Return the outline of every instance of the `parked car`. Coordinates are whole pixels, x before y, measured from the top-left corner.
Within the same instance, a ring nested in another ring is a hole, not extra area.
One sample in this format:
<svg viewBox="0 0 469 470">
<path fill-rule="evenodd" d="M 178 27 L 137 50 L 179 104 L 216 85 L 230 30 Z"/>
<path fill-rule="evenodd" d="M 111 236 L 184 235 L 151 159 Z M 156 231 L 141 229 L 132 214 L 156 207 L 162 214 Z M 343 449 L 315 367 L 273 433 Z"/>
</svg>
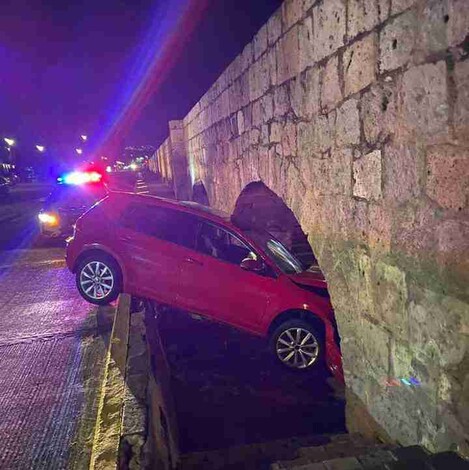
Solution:
<svg viewBox="0 0 469 470">
<path fill-rule="evenodd" d="M 297 370 L 308 369 L 324 359 L 335 376 L 342 377 L 340 349 L 332 307 L 323 275 L 319 270 L 304 271 L 300 262 L 276 239 L 264 232 L 241 230 L 228 216 L 196 203 L 178 202 L 138 194 L 112 193 L 78 219 L 73 238 L 69 240 L 66 257 L 68 268 L 75 274 L 77 287 L 84 299 L 97 305 L 106 304 L 116 299 L 121 292 L 175 306 L 248 331 L 254 334 L 269 338 L 273 353 L 284 365 Z"/>
<path fill-rule="evenodd" d="M 108 191 L 106 185 L 101 182 L 99 176 L 92 176 L 85 172 L 73 172 L 63 178 L 55 187 L 52 192 L 46 199 L 43 207 L 38 216 L 40 229 L 40 233 L 43 238 L 66 238 L 72 235 L 73 231 L 73 227 L 77 219 L 81 215 L 95 203 L 107 195 Z"/>
</svg>

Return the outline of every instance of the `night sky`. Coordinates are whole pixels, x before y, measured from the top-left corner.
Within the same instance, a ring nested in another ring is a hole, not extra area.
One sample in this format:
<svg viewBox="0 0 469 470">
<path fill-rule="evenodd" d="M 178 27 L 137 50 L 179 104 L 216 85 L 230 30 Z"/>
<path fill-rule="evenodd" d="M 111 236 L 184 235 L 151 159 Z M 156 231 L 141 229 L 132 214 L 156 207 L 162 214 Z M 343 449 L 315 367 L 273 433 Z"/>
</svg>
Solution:
<svg viewBox="0 0 469 470">
<path fill-rule="evenodd" d="M 174 18 L 191 0 L 85 0 L 78 2 L 59 0 L 2 0 L 0 8 L 0 136 L 14 136 L 23 152 L 37 142 L 66 153 L 75 147 L 80 133 L 86 133 L 96 140 L 103 140 L 107 130 L 119 120 L 119 110 L 129 102 L 142 77 L 155 72 L 139 73 L 146 53 L 172 35 L 163 18 Z M 193 32 L 186 26 L 172 29 L 173 45 L 169 49 L 172 60 L 166 60 L 161 77 L 146 91 L 144 100 L 136 100 L 131 120 L 121 120 L 120 145 L 159 144 L 167 135 L 167 121 L 183 117 L 279 5 L 280 0 L 193 0 L 200 6 L 207 1 L 207 7 L 199 10 L 200 22 L 193 13 Z"/>
</svg>

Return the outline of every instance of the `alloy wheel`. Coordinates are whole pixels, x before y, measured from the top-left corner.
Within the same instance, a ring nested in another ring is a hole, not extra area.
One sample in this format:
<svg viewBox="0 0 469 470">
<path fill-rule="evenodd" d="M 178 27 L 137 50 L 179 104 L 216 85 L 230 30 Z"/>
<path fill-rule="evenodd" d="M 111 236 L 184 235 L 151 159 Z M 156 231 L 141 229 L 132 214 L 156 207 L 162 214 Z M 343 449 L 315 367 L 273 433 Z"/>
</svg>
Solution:
<svg viewBox="0 0 469 470">
<path fill-rule="evenodd" d="M 85 295 L 95 300 L 104 299 L 112 291 L 114 284 L 114 276 L 110 268 L 104 263 L 100 261 L 91 261 L 83 267 L 80 273 L 80 285 Z"/>
<path fill-rule="evenodd" d="M 313 333 L 303 328 L 297 327 L 287 329 L 280 334 L 276 342 L 276 353 L 280 360 L 287 366 L 298 369 L 304 369 L 312 365 L 317 360 L 319 353 L 319 345 L 317 340 Z"/>
</svg>

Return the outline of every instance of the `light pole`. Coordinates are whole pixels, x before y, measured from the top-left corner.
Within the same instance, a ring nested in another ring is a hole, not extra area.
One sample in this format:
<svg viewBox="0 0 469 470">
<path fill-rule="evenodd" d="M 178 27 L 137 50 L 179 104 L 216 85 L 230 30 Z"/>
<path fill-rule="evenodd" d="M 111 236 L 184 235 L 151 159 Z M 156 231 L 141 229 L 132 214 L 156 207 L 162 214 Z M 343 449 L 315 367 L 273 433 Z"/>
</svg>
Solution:
<svg viewBox="0 0 469 470">
<path fill-rule="evenodd" d="M 82 155 L 83 151 L 81 148 L 76 148 L 75 150 L 78 155 Z"/>
<path fill-rule="evenodd" d="M 88 137 L 88 136 L 83 134 L 80 136 L 83 142 L 86 142 Z"/>
<path fill-rule="evenodd" d="M 35 146 L 37 150 L 41 153 L 43 153 L 45 151 L 45 147 L 41 145 L 37 145 Z"/>
<path fill-rule="evenodd" d="M 12 154 L 11 150 L 12 148 L 16 143 L 15 139 L 5 137 L 4 140 L 7 145 L 7 147 L 9 158 L 10 163 L 12 163 Z"/>
</svg>

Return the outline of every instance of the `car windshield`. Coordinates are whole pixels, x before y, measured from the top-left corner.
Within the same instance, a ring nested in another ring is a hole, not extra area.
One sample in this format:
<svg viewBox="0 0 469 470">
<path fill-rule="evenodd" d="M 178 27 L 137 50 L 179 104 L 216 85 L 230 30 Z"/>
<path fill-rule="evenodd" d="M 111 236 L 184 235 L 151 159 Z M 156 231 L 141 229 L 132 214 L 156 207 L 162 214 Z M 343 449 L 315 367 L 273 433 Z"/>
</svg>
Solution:
<svg viewBox="0 0 469 470">
<path fill-rule="evenodd" d="M 54 206 L 63 207 L 89 207 L 107 195 L 106 187 L 102 184 L 70 185 L 61 184 L 56 187 L 46 200 L 46 207 Z"/>
<path fill-rule="evenodd" d="M 267 255 L 279 268 L 284 274 L 293 274 L 303 272 L 303 267 L 300 261 L 279 241 L 273 237 L 267 232 L 262 232 L 257 230 L 255 231 L 248 231 L 247 235 L 251 237 L 256 243 L 258 243 Z"/>
</svg>

